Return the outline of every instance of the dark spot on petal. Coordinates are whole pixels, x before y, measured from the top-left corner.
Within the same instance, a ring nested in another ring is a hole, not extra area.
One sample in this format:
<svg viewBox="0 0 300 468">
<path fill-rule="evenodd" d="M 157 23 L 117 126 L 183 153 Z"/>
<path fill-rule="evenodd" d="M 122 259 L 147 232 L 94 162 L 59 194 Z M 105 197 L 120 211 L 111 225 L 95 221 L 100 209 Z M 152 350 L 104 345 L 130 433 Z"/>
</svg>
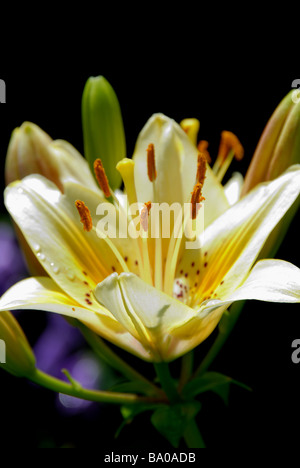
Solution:
<svg viewBox="0 0 300 468">
<path fill-rule="evenodd" d="M 88 297 L 90 297 L 90 293 L 88 293 L 84 294 Z"/>
<path fill-rule="evenodd" d="M 117 271 L 116 270 L 114 266 L 111 267 L 113 272 Z"/>
<path fill-rule="evenodd" d="M 83 273 L 85 276 L 89 276 L 88 275 L 86 271 L 83 271 Z"/>
<path fill-rule="evenodd" d="M 197 287 L 198 285 L 197 281 L 194 285 L 194 287 Z"/>
<path fill-rule="evenodd" d="M 88 285 L 88 282 L 86 281 L 82 282 L 86 285 Z"/>
<path fill-rule="evenodd" d="M 207 267 L 208 263 L 206 261 L 204 264 L 204 267 Z"/>
<path fill-rule="evenodd" d="M 221 285 L 225 284 L 224 283 L 224 280 L 222 280 L 220 284 Z"/>
<path fill-rule="evenodd" d="M 76 312 L 75 311 L 75 308 L 73 306 L 72 311 Z"/>
<path fill-rule="evenodd" d="M 128 260 L 128 257 L 126 255 L 124 258 L 125 262 L 129 261 Z"/>
<path fill-rule="evenodd" d="M 183 274 L 183 270 L 180 270 L 180 274 Z"/>
<path fill-rule="evenodd" d="M 204 256 L 207 256 L 208 252 L 206 251 L 204 254 Z"/>
<path fill-rule="evenodd" d="M 184 277 L 185 275 L 186 279 L 188 277 L 188 273 L 185 273 Z"/>
<path fill-rule="evenodd" d="M 136 259 L 135 264 L 136 265 L 138 265 L 138 261 Z"/>
<path fill-rule="evenodd" d="M 191 265 L 193 268 L 195 266 L 195 262 L 192 262 Z"/>
<path fill-rule="evenodd" d="M 199 275 L 200 274 L 200 270 L 197 270 L 196 274 Z"/>
</svg>

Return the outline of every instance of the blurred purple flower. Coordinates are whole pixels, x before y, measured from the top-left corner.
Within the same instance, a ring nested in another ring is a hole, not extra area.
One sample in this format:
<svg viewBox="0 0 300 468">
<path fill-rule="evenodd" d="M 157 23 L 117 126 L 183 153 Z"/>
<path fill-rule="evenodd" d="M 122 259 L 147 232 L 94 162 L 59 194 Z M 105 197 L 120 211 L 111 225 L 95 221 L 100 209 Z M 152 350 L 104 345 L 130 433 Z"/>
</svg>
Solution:
<svg viewBox="0 0 300 468">
<path fill-rule="evenodd" d="M 28 275 L 25 263 L 13 229 L 9 223 L 4 222 L 0 222 L 0 296 L 11 286 Z"/>
<path fill-rule="evenodd" d="M 71 376 L 84 387 L 90 389 L 97 389 L 103 386 L 106 388 L 116 380 L 111 370 L 105 365 L 99 362 L 92 352 L 86 349 L 84 340 L 79 330 L 73 327 L 61 316 L 54 314 L 47 314 L 48 318 L 48 323 L 46 328 L 39 338 L 34 347 L 34 351 L 38 368 L 62 380 L 68 381 L 66 376 L 62 373 L 62 369 L 67 369 Z M 57 409 L 65 415 L 72 415 L 83 413 L 89 416 L 96 416 L 98 404 L 58 393 L 56 401 Z"/>
<path fill-rule="evenodd" d="M 63 380 L 67 380 L 66 376 L 62 374 L 62 369 L 67 369 L 73 378 L 86 388 L 93 389 L 100 388 L 103 384 L 106 388 L 115 380 L 113 372 L 105 365 L 100 363 L 93 354 L 85 348 L 85 342 L 79 330 L 71 326 L 62 316 L 48 313 L 47 318 L 47 325 L 34 346 L 34 352 L 36 357 L 37 367 L 45 372 Z M 0 222 L 0 296 L 11 286 L 22 279 L 28 276 L 26 265 L 12 226 L 6 222 Z M 97 404 L 65 395 L 57 394 L 57 409 L 67 415 L 72 415 L 85 412 L 96 413 Z"/>
</svg>

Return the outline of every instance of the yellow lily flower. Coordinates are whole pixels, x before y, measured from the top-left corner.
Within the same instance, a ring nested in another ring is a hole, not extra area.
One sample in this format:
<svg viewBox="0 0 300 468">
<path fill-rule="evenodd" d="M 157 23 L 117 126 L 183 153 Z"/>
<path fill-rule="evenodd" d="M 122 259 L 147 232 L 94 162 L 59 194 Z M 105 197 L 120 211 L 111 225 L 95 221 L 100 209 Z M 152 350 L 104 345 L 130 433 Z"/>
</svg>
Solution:
<svg viewBox="0 0 300 468">
<path fill-rule="evenodd" d="M 0 310 L 31 309 L 50 311 L 78 319 L 104 338 L 147 361 L 170 361 L 188 352 L 207 338 L 217 325 L 226 309 L 235 301 L 246 299 L 280 302 L 300 302 L 300 270 L 288 262 L 277 260 L 256 260 L 268 236 L 300 194 L 300 165 L 293 166 L 273 181 L 261 183 L 231 207 L 222 186 L 208 165 L 201 158 L 195 146 L 181 127 L 173 120 L 161 114 L 155 114 L 149 120 L 138 137 L 132 160 L 121 160 L 116 167 L 122 176 L 129 204 L 138 203 L 142 205 L 140 221 L 141 237 L 129 236 L 126 227 L 124 236 L 115 237 L 103 234 L 105 224 L 108 229 L 116 223 L 110 209 L 101 228 L 95 229 L 99 224 L 99 208 L 108 205 L 102 193 L 113 196 L 117 214 L 117 224 L 121 225 L 121 212 L 127 211 L 108 186 L 101 163 L 94 164 L 102 192 L 68 179 L 64 184 L 64 193 L 52 182 L 40 175 L 31 175 L 9 185 L 5 192 L 5 204 L 35 255 L 49 276 L 30 278 L 17 283 L 4 294 L 0 301 Z M 176 237 L 179 219 L 180 233 L 186 225 L 178 216 L 170 225 L 171 234 L 165 238 L 153 214 L 155 204 L 176 204 L 181 208 L 192 199 L 193 223 L 202 212 L 205 228 L 196 236 L 194 248 L 190 248 L 185 237 Z M 133 220 L 131 212 L 128 216 L 129 221 Z"/>
</svg>

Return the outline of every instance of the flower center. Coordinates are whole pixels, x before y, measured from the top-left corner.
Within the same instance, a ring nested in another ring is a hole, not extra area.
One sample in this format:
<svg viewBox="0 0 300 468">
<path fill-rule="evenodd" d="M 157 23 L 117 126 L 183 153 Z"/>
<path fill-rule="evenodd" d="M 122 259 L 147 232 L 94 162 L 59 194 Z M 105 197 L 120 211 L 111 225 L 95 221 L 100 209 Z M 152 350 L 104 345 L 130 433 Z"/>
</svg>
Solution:
<svg viewBox="0 0 300 468">
<path fill-rule="evenodd" d="M 106 235 L 103 238 L 111 250 L 117 264 L 122 271 L 131 271 L 140 276 L 143 280 L 179 300 L 192 306 L 211 296 L 214 292 L 199 294 L 203 280 L 203 271 L 207 266 L 207 252 L 203 254 L 195 227 L 203 199 L 202 190 L 205 182 L 207 162 L 209 155 L 207 150 L 208 144 L 205 140 L 197 146 L 203 150 L 198 152 L 197 171 L 195 175 L 195 183 L 190 200 L 185 201 L 189 208 L 188 213 L 181 209 L 179 214 L 174 212 L 174 218 L 170 226 L 170 233 L 167 238 L 162 235 L 162 212 L 155 216 L 152 208 L 157 200 L 156 193 L 157 174 L 155 156 L 155 148 L 153 143 L 149 143 L 146 151 L 147 163 L 147 177 L 153 185 L 153 201 L 146 201 L 139 214 L 140 235 L 134 238 L 127 233 L 130 238 L 131 251 L 134 251 L 134 266 L 128 261 L 129 257 L 128 253 L 121 252 L 122 244 Z M 243 149 L 237 138 L 230 132 L 223 132 L 218 155 L 214 168 L 218 178 L 222 178 L 234 155 L 239 159 L 243 156 Z M 95 175 L 103 194 L 113 202 L 118 213 L 126 216 L 129 223 L 134 221 L 130 210 L 121 206 L 115 194 L 111 189 L 101 160 L 97 159 L 94 164 Z M 135 164 L 133 160 L 125 158 L 116 165 L 122 177 L 129 205 L 138 204 L 135 181 L 134 170 Z M 92 223 L 92 218 L 88 208 L 82 200 L 77 200 L 75 204 L 85 231 L 96 231 L 99 238 L 98 225 L 96 230 Z M 190 232 L 194 235 L 195 246 L 190 251 L 186 246 L 187 235 L 191 241 Z M 112 271 L 116 271 L 115 266 Z"/>
</svg>

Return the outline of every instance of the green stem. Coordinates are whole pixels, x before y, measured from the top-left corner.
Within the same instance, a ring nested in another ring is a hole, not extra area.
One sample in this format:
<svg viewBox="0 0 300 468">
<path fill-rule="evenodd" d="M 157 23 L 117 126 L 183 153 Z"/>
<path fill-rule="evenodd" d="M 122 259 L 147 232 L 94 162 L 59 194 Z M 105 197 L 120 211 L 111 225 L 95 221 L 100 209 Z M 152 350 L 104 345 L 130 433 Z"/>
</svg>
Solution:
<svg viewBox="0 0 300 468">
<path fill-rule="evenodd" d="M 194 418 L 192 421 L 190 421 L 184 433 L 184 439 L 188 448 L 206 448 L 205 444 L 202 437 L 197 425 L 197 424 Z"/>
<path fill-rule="evenodd" d="M 175 403 L 180 401 L 180 397 L 177 390 L 174 382 L 170 373 L 170 370 L 168 364 L 164 362 L 159 362 L 161 363 L 154 363 L 154 365 L 159 381 L 171 404 Z"/>
<path fill-rule="evenodd" d="M 28 376 L 28 379 L 37 384 L 59 393 L 65 394 L 82 399 L 97 402 L 111 403 L 123 405 L 124 404 L 128 405 L 149 404 L 157 404 L 166 403 L 157 399 L 146 397 L 140 397 L 134 394 L 126 394 L 114 392 L 91 390 L 83 388 L 78 384 L 69 384 L 45 373 L 38 369 L 36 369 L 34 373 Z"/>
<path fill-rule="evenodd" d="M 100 359 L 104 361 L 110 366 L 119 372 L 127 378 L 132 381 L 140 381 L 148 385 L 150 393 L 158 395 L 163 397 L 163 392 L 154 384 L 141 374 L 133 368 L 123 360 L 109 348 L 101 338 L 81 323 L 78 323 L 77 326 L 81 331 L 84 337 L 95 353 Z"/>
<path fill-rule="evenodd" d="M 229 311 L 222 319 L 219 326 L 219 333 L 215 341 L 207 354 L 200 365 L 194 373 L 193 377 L 196 377 L 204 373 L 210 366 L 219 353 L 221 349 L 227 340 L 235 325 L 239 317 L 245 302 L 246 301 L 240 301 L 235 303 L 231 306 Z"/>
<path fill-rule="evenodd" d="M 180 392 L 185 385 L 191 377 L 193 368 L 194 360 L 194 355 L 193 351 L 190 351 L 190 352 L 186 354 L 182 357 L 180 379 L 179 377 L 178 391 Z"/>
</svg>

